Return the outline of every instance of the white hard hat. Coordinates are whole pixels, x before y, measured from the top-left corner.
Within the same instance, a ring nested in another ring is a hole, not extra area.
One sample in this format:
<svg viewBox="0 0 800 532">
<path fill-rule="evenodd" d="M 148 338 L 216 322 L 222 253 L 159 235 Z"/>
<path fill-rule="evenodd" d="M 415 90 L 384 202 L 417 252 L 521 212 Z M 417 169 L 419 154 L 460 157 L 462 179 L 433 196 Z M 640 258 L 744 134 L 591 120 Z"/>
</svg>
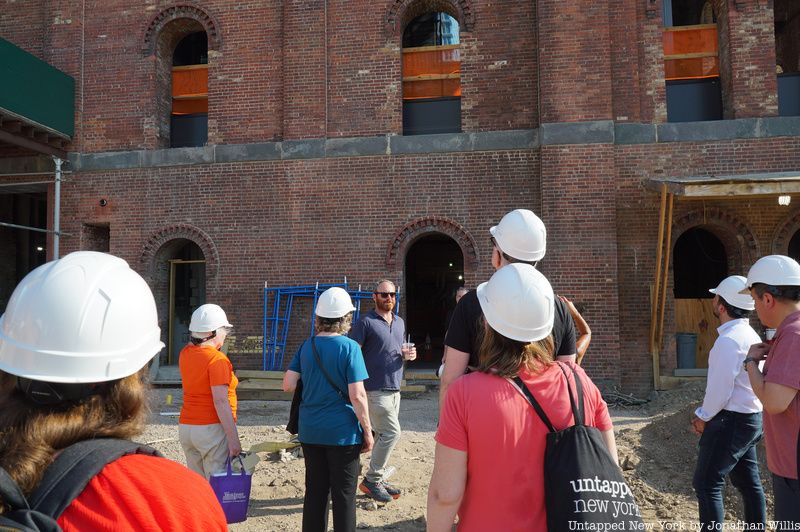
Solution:
<svg viewBox="0 0 800 532">
<path fill-rule="evenodd" d="M 345 290 L 339 287 L 331 287 L 321 294 L 319 297 L 315 311 L 316 315 L 323 318 L 340 318 L 355 310 L 349 295 Z"/>
<path fill-rule="evenodd" d="M 156 306 L 151 290 L 142 277 L 130 268 L 124 260 L 109 254 L 80 250 L 38 267 L 29 273 L 16 288 L 0 321 L 0 369 L 11 374 L 36 381 L 55 383 L 96 383 L 119 379 L 134 374 L 147 364 L 164 346 L 160 339 Z"/>
<path fill-rule="evenodd" d="M 530 342 L 540 340 L 550 335 L 553 327 L 554 317 L 554 296 L 552 288 L 546 277 L 529 264 L 514 263 L 501 268 L 494 273 L 488 282 L 480 284 L 477 289 L 477 296 L 486 321 L 495 331 L 508 338 L 523 342 Z"/>
<path fill-rule="evenodd" d="M 221 327 L 232 327 L 228 320 L 224 311 L 219 305 L 213 304 L 204 304 L 197 308 L 192 314 L 189 326 L 189 330 L 194 333 L 199 332 L 210 332 L 215 331 Z"/>
<path fill-rule="evenodd" d="M 755 308 L 754 302 L 748 291 L 745 288 L 747 281 L 745 277 L 736 275 L 725 278 L 716 288 L 709 289 L 709 292 L 717 295 L 731 305 L 737 308 L 750 311 Z"/>
<path fill-rule="evenodd" d="M 761 283 L 773 286 L 800 286 L 800 265 L 793 259 L 787 256 L 779 255 L 770 255 L 761 258 L 750 268 L 746 283 L 746 287 L 742 292 L 747 293 L 754 283 Z"/>
<path fill-rule="evenodd" d="M 515 259 L 528 262 L 540 261 L 544 256 L 546 249 L 546 230 L 543 221 L 531 211 L 524 209 L 517 209 L 506 214 L 497 225 L 490 228 L 490 232 L 501 251 Z"/>
</svg>

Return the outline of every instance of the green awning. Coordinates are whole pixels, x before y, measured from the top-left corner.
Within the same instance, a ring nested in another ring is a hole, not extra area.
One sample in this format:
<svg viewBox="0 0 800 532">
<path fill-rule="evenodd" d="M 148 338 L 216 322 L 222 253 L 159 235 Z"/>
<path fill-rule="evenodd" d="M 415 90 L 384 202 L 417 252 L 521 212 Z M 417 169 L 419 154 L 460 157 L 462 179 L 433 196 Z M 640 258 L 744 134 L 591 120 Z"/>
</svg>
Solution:
<svg viewBox="0 0 800 532">
<path fill-rule="evenodd" d="M 43 140 L 48 133 L 56 137 L 71 139 L 74 133 L 74 116 L 75 82 L 73 78 L 0 37 L 0 97 L 0 113 L 4 121 L 20 120 L 23 127 L 32 128 Z M 33 132 L 28 134 L 33 138 Z"/>
</svg>

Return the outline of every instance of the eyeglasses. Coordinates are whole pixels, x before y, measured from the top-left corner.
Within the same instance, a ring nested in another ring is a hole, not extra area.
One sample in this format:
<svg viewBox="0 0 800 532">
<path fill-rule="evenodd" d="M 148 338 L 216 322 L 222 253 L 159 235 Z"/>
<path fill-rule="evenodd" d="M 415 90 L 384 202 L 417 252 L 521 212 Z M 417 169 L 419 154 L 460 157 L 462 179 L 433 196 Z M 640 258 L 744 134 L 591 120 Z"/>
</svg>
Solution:
<svg viewBox="0 0 800 532">
<path fill-rule="evenodd" d="M 396 292 L 374 292 L 375 294 L 380 296 L 384 298 L 395 298 L 396 296 Z"/>
</svg>

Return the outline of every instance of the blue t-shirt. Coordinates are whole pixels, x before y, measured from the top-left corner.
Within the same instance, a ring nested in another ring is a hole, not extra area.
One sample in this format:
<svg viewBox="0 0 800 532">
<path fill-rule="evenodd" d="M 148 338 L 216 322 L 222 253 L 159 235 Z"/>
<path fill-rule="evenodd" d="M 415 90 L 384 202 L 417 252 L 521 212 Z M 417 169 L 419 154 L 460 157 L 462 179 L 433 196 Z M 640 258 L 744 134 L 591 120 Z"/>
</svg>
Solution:
<svg viewBox="0 0 800 532">
<path fill-rule="evenodd" d="M 304 342 L 291 362 L 288 369 L 300 373 L 303 384 L 302 399 L 299 412 L 299 441 L 308 444 L 343 446 L 362 443 L 362 431 L 352 406 L 344 401 L 330 385 L 315 359 L 310 339 Z M 337 387 L 348 395 L 348 384 L 363 381 L 368 377 L 360 347 L 356 342 L 344 336 L 316 336 L 315 341 L 320 360 Z"/>
<path fill-rule="evenodd" d="M 403 374 L 403 361 L 401 349 L 405 334 L 405 325 L 403 320 L 395 313 L 391 325 L 373 310 L 360 318 L 350 330 L 349 337 L 356 341 L 361 347 L 369 377 L 364 383 L 365 389 L 369 391 L 386 390 L 399 391 Z"/>
</svg>

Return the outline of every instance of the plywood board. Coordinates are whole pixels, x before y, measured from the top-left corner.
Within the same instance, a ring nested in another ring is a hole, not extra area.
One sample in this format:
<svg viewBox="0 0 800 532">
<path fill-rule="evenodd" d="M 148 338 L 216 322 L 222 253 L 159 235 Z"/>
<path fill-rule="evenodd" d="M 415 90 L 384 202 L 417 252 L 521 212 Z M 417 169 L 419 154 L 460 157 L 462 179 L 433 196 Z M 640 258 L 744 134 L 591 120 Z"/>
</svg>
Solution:
<svg viewBox="0 0 800 532">
<path fill-rule="evenodd" d="M 719 321 L 713 314 L 712 299 L 675 299 L 675 315 L 676 333 L 685 332 L 698 334 L 697 349 L 695 354 L 696 368 L 707 368 L 709 352 L 718 335 L 716 330 L 719 325 Z"/>
</svg>

